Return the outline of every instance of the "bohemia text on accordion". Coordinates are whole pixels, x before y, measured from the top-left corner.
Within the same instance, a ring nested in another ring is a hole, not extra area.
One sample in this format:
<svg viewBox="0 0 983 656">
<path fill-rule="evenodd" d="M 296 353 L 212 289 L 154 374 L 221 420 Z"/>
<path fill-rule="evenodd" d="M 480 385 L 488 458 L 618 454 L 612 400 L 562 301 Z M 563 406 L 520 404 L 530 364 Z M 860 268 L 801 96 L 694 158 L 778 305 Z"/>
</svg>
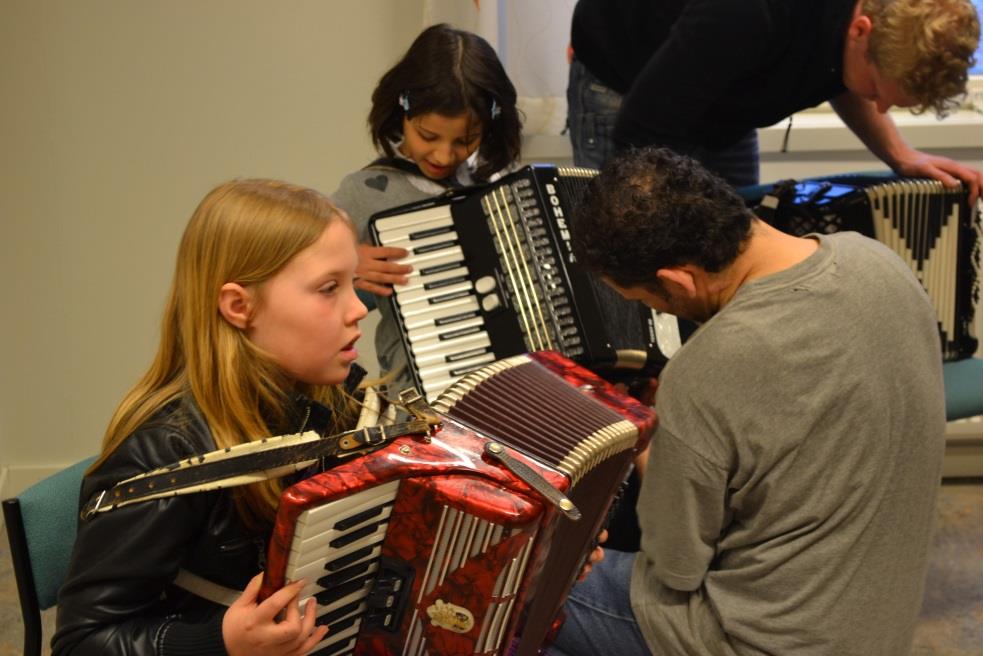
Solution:
<svg viewBox="0 0 983 656">
<path fill-rule="evenodd" d="M 538 653 L 603 524 L 607 511 L 634 455 L 646 445 L 656 419 L 652 410 L 618 392 L 603 380 L 555 352 L 545 351 L 501 360 L 460 379 L 432 405 L 444 422 L 430 440 L 401 436 L 378 451 L 348 461 L 289 488 L 283 494 L 269 553 L 263 597 L 298 577 L 310 582 L 300 596 L 317 598 L 318 623 L 330 625 L 329 635 L 311 654 L 503 654 L 512 648 L 520 656 Z M 490 457 L 491 441 L 507 447 L 505 451 L 568 496 L 583 516 L 571 522 L 517 475 L 522 466 L 507 468 Z"/>
<path fill-rule="evenodd" d="M 950 361 L 972 356 L 978 347 L 973 318 L 980 294 L 979 261 L 983 232 L 978 204 L 970 207 L 966 187 L 951 190 L 934 180 L 897 178 L 872 175 L 843 175 L 776 186 L 771 197 L 778 200 L 771 223 L 786 232 L 796 235 L 856 231 L 884 243 L 907 262 L 926 290 L 937 312 L 944 359 Z"/>
<path fill-rule="evenodd" d="M 398 207 L 372 216 L 371 233 L 376 245 L 405 247 L 411 254 L 402 261 L 415 267 L 407 286 L 396 286 L 390 299 L 400 326 L 412 375 L 429 400 L 464 374 L 491 361 L 526 352 L 548 349 L 557 351 L 596 371 L 644 370 L 645 375 L 655 375 L 680 342 L 675 317 L 656 313 L 639 304 L 626 301 L 601 282 L 577 267 L 570 250 L 567 220 L 595 170 L 530 165 L 489 185 L 459 190 L 450 196 Z"/>
</svg>

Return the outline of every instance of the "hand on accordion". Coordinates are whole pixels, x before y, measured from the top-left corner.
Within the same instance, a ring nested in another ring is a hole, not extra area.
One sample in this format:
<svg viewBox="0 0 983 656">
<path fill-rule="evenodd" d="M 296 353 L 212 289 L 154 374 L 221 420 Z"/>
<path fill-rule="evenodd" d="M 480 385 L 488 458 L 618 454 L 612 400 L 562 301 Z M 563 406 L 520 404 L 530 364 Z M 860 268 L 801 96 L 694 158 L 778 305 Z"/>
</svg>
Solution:
<svg viewBox="0 0 983 656">
<path fill-rule="evenodd" d="M 578 577 L 578 581 L 583 581 L 589 574 L 595 564 L 601 562 L 604 557 L 604 552 L 601 546 L 608 538 L 608 534 L 607 530 L 603 530 L 597 540 L 597 546 L 593 549 L 583 567 Z"/>
<path fill-rule="evenodd" d="M 617 390 L 634 398 L 646 406 L 650 406 L 654 405 L 656 392 L 658 387 L 658 379 L 653 377 L 635 379 L 629 384 L 619 382 L 615 384 Z"/>
<path fill-rule="evenodd" d="M 328 630 L 326 626 L 315 627 L 315 599 L 309 599 L 301 616 L 299 605 L 299 595 L 305 583 L 301 580 L 290 583 L 260 603 L 257 599 L 264 573 L 259 573 L 251 580 L 244 591 L 225 613 L 222 624 L 222 634 L 229 656 L 269 655 L 290 656 L 306 654 L 326 636 Z"/>
<path fill-rule="evenodd" d="M 393 293 L 392 284 L 406 284 L 408 280 L 407 275 L 413 271 L 412 266 L 397 263 L 391 260 L 397 260 L 407 257 L 408 253 L 406 249 L 394 247 L 363 245 L 358 246 L 359 263 L 356 273 L 357 279 L 354 287 L 382 296 L 389 296 Z"/>
</svg>

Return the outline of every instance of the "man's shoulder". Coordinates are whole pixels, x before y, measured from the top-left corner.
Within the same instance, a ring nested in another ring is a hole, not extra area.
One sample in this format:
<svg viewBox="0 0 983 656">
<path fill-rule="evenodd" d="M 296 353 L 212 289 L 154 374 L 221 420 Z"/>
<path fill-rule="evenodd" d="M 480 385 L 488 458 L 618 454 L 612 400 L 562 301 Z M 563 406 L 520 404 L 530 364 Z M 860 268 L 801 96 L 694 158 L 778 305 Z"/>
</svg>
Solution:
<svg viewBox="0 0 983 656">
<path fill-rule="evenodd" d="M 741 315 L 732 312 L 718 314 L 697 330 L 669 361 L 662 374 L 663 382 L 683 396 L 694 397 L 706 394 L 713 396 L 715 387 L 726 388 L 732 386 L 734 373 L 747 370 L 747 364 L 753 364 L 760 356 L 760 332 Z M 732 373 L 725 377 L 718 375 L 722 370 Z"/>
<path fill-rule="evenodd" d="M 867 275 L 876 275 L 879 269 L 887 282 L 906 280 L 910 283 L 918 283 L 910 267 L 895 250 L 883 243 L 855 232 L 840 232 L 820 238 L 828 240 L 839 266 L 866 270 Z"/>
</svg>

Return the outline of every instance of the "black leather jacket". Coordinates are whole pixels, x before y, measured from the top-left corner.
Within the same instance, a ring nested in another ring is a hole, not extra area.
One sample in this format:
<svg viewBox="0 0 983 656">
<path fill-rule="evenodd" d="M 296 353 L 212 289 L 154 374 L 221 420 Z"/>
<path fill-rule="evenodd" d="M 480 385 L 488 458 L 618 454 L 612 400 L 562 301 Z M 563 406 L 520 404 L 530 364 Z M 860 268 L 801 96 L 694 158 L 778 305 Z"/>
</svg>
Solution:
<svg viewBox="0 0 983 656">
<path fill-rule="evenodd" d="M 52 640 L 53 655 L 135 655 L 226 654 L 220 627 L 226 608 L 209 602 L 171 584 L 180 568 L 222 585 L 241 590 L 264 565 L 268 529 L 258 534 L 247 530 L 235 509 L 230 490 L 220 490 L 137 503 L 99 514 L 80 523 L 68 575 L 59 595 L 56 632 Z M 193 455 L 215 450 L 214 442 L 200 410 L 187 399 L 175 402 L 125 440 L 82 484 L 81 501 L 82 505 L 93 495 L 124 479 Z M 298 397 L 291 414 L 295 419 L 292 432 L 311 429 L 322 432 L 329 423 L 331 411 L 307 399 Z"/>
</svg>

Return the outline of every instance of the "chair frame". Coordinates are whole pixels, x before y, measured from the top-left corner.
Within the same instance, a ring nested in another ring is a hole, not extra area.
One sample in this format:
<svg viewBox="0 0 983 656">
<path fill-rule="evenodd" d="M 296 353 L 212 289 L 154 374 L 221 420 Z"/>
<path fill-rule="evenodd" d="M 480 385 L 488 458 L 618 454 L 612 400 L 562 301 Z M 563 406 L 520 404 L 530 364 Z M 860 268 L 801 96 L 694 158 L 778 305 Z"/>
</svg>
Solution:
<svg viewBox="0 0 983 656">
<path fill-rule="evenodd" d="M 9 542 L 14 575 L 18 591 L 24 630 L 24 656 L 40 656 L 42 646 L 42 631 L 41 614 L 21 509 L 19 499 L 11 498 L 2 501 L 4 521 Z"/>
</svg>

